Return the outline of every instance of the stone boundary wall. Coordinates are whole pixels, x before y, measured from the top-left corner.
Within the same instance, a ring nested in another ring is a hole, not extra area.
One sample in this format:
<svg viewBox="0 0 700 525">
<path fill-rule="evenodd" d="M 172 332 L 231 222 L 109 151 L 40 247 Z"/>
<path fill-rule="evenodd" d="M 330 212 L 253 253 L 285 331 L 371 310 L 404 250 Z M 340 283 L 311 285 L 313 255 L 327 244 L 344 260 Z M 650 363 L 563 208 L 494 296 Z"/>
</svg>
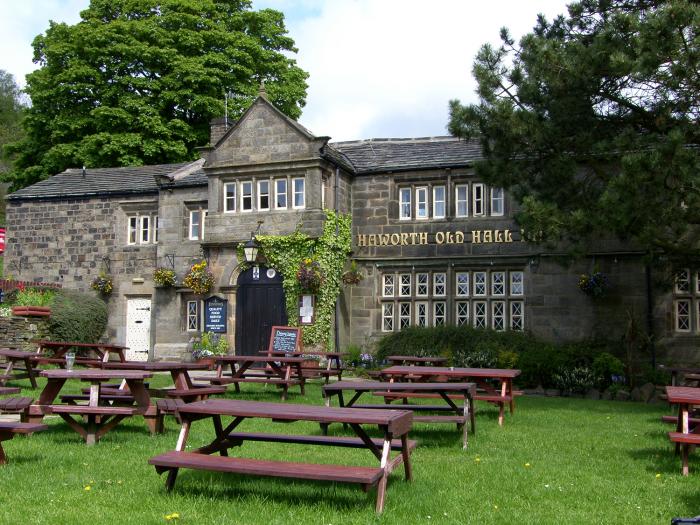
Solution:
<svg viewBox="0 0 700 525">
<path fill-rule="evenodd" d="M 18 348 L 23 350 L 32 351 L 36 349 L 36 345 L 30 341 L 43 337 L 48 332 L 45 320 L 30 319 L 22 317 L 12 317 L 0 317 L 0 347 L 7 347 Z"/>
</svg>

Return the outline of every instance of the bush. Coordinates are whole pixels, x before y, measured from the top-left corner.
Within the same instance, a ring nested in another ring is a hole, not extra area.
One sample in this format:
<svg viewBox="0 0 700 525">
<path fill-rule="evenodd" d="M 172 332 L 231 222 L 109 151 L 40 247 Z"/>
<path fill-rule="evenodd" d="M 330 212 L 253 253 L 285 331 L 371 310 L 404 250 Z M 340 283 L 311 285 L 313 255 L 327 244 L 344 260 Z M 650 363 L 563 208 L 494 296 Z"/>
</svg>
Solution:
<svg viewBox="0 0 700 525">
<path fill-rule="evenodd" d="M 228 351 L 229 346 L 226 338 L 218 334 L 211 332 L 206 332 L 201 335 L 200 341 L 194 341 L 192 355 L 194 359 L 198 359 L 220 355 L 225 355 Z"/>
<path fill-rule="evenodd" d="M 553 378 L 555 386 L 565 393 L 573 393 L 582 394 L 595 386 L 599 379 L 590 368 L 584 366 L 581 366 L 570 369 L 563 369 L 554 374 Z"/>
<path fill-rule="evenodd" d="M 93 295 L 75 291 L 61 290 L 56 293 L 52 307 L 51 317 L 47 318 L 47 322 L 50 339 L 58 341 L 70 341 L 92 343 L 98 342 L 107 327 L 108 313 L 106 304 L 99 298 Z"/>
<path fill-rule="evenodd" d="M 592 371 L 599 378 L 598 387 L 602 390 L 609 388 L 616 378 L 624 375 L 624 365 L 620 359 L 607 352 L 602 352 L 594 358 L 592 365 Z"/>
<path fill-rule="evenodd" d="M 25 288 L 17 291 L 13 301 L 15 306 L 37 306 L 44 307 L 51 306 L 56 295 L 56 290 L 45 290 L 30 288 Z"/>
</svg>

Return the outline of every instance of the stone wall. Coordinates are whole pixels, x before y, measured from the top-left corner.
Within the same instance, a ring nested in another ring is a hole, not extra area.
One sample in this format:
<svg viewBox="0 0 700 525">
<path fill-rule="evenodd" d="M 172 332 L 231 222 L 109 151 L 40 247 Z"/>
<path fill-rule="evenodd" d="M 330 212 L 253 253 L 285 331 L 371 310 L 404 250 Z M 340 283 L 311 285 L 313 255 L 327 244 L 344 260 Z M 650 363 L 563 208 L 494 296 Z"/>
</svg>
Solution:
<svg viewBox="0 0 700 525">
<path fill-rule="evenodd" d="M 0 346 L 5 347 L 22 349 L 28 351 L 35 351 L 37 346 L 30 341 L 43 337 L 48 333 L 45 320 L 12 316 L 14 317 L 0 317 Z"/>
</svg>

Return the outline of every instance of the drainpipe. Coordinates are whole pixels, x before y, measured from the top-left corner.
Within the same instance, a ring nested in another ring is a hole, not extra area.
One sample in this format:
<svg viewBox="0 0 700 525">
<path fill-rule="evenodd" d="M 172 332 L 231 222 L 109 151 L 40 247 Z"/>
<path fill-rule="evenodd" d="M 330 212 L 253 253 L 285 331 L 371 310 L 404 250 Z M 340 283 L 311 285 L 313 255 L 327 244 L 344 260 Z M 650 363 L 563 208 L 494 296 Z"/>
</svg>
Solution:
<svg viewBox="0 0 700 525">
<path fill-rule="evenodd" d="M 654 337 L 653 314 L 653 300 L 652 285 L 651 268 L 648 262 L 645 265 L 646 294 L 647 306 L 647 334 L 649 339 L 651 356 L 651 363 L 652 369 L 656 369 L 656 353 Z"/>
<path fill-rule="evenodd" d="M 337 297 L 335 303 L 334 320 L 335 328 L 334 335 L 334 339 L 335 351 L 339 353 L 339 327 L 338 323 L 339 315 L 339 297 Z M 334 181 L 334 211 L 338 214 L 338 185 L 339 169 L 336 165 Z M 336 219 L 336 237 L 339 232 L 339 227 Z"/>
</svg>

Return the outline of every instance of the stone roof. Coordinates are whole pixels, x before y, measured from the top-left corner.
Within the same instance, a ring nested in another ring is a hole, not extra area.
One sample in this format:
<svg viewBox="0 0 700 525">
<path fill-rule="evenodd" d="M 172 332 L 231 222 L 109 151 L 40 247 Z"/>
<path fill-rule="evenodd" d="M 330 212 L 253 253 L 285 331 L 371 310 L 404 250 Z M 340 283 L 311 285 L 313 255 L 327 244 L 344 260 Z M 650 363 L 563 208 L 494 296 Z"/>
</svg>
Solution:
<svg viewBox="0 0 700 525">
<path fill-rule="evenodd" d="M 152 194 L 158 193 L 158 185 L 155 178 L 163 177 L 170 178 L 174 172 L 184 169 L 195 163 L 187 163 L 109 168 L 89 168 L 85 170 L 85 178 L 82 169 L 70 169 L 15 192 L 6 197 L 10 200 L 40 199 L 80 197 L 107 195 Z M 207 184 L 207 178 L 200 166 L 169 184 L 173 187 L 199 186 Z"/>
<path fill-rule="evenodd" d="M 325 150 L 329 159 L 348 169 L 341 163 L 346 162 L 350 164 L 350 171 L 357 175 L 397 171 L 404 171 L 420 169 L 466 167 L 483 158 L 480 144 L 477 140 L 466 141 L 452 137 L 428 137 L 424 138 L 390 139 L 373 139 L 356 141 L 332 143 Z"/>
</svg>

